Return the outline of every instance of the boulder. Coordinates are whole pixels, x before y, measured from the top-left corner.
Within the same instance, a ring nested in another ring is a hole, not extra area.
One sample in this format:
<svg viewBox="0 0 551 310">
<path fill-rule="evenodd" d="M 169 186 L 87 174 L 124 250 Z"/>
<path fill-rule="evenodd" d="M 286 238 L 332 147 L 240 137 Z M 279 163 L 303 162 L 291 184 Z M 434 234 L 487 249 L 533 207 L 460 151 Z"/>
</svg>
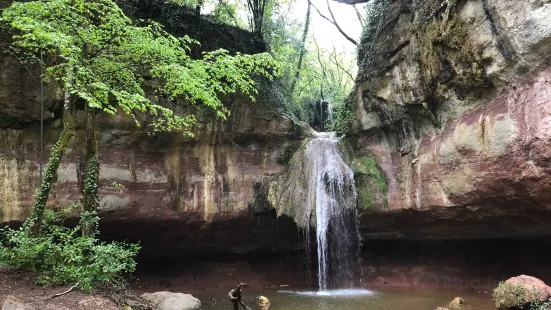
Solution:
<svg viewBox="0 0 551 310">
<path fill-rule="evenodd" d="M 201 305 L 200 300 L 196 298 L 189 294 L 167 292 L 163 291 L 164 292 L 146 293 L 141 295 L 142 298 L 156 305 L 161 310 L 195 310 L 200 309 Z"/>
<path fill-rule="evenodd" d="M 467 307 L 466 303 L 464 301 L 461 297 L 456 297 L 455 299 L 450 302 L 448 307 L 438 307 L 434 310 L 469 310 L 472 308 Z"/>
<path fill-rule="evenodd" d="M 264 296 L 259 296 L 255 298 L 255 302 L 259 310 L 269 310 L 271 304 L 268 298 Z"/>
<path fill-rule="evenodd" d="M 511 278 L 500 284 L 495 290 L 494 288 L 493 297 L 497 310 L 506 310 L 522 308 L 527 308 L 534 303 L 541 304 L 547 301 L 551 295 L 551 288 L 541 280 L 530 276 L 523 275 Z"/>
<path fill-rule="evenodd" d="M 23 302 L 16 298 L 12 296 L 8 296 L 3 303 L 2 308 L 2 310 L 37 310 L 33 307 L 25 304 Z"/>
<path fill-rule="evenodd" d="M 463 299 L 461 297 L 457 297 L 452 301 L 450 302 L 449 307 L 452 310 L 462 309 L 465 307 L 465 303 Z"/>
</svg>

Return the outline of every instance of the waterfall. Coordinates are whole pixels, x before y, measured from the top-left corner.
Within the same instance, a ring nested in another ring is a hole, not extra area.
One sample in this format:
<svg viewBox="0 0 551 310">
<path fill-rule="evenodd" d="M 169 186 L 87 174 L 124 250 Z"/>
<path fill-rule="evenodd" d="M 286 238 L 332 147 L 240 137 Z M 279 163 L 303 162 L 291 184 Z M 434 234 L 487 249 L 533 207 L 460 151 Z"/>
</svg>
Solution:
<svg viewBox="0 0 551 310">
<path fill-rule="evenodd" d="M 329 289 L 348 287 L 353 285 L 359 249 L 359 240 L 356 205 L 356 191 L 353 172 L 340 155 L 337 138 L 327 135 L 312 140 L 306 144 L 304 152 L 304 175 L 307 179 L 305 214 L 302 218 L 307 222 L 300 225 L 306 229 L 306 242 L 310 243 L 310 231 L 315 225 L 318 267 L 318 284 L 321 291 Z M 307 244 L 308 250 L 311 245 Z"/>
</svg>

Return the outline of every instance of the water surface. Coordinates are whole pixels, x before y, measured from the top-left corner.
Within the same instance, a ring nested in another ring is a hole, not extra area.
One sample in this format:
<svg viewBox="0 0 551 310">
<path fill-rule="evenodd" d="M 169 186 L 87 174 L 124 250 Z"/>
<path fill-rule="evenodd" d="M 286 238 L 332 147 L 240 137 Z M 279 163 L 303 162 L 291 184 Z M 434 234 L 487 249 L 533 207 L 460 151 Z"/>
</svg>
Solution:
<svg viewBox="0 0 551 310">
<path fill-rule="evenodd" d="M 360 309 L 373 310 L 433 310 L 439 307 L 447 306 L 453 298 L 460 296 L 475 310 L 490 310 L 494 309 L 490 295 L 464 292 L 431 291 L 400 289 L 368 290 L 342 290 L 323 292 L 300 290 L 294 290 L 286 288 L 260 290 L 246 289 L 243 293 L 245 304 L 253 309 L 259 309 L 254 305 L 253 298 L 259 295 L 265 295 L 271 302 L 270 310 L 356 310 Z M 231 305 L 227 298 L 227 291 L 214 291 L 202 292 L 194 295 L 203 302 L 202 309 L 220 310 L 225 309 L 231 309 Z M 213 297 L 218 301 L 216 305 L 205 304 Z"/>
</svg>

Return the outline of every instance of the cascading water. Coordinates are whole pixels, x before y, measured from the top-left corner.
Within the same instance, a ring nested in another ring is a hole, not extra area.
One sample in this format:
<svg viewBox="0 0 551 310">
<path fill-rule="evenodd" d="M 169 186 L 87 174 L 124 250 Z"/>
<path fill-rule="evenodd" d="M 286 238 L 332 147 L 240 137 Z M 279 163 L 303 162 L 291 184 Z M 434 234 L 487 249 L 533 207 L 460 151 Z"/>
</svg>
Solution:
<svg viewBox="0 0 551 310">
<path fill-rule="evenodd" d="M 359 238 L 357 221 L 356 204 L 357 193 L 355 188 L 353 171 L 343 160 L 340 153 L 337 139 L 330 135 L 311 140 L 305 147 L 304 154 L 304 173 L 303 177 L 307 177 L 305 215 L 302 219 L 307 222 L 302 225 L 306 230 L 306 247 L 310 248 L 310 228 L 315 225 L 318 266 L 318 283 L 320 291 L 353 286 L 359 248 Z"/>
</svg>

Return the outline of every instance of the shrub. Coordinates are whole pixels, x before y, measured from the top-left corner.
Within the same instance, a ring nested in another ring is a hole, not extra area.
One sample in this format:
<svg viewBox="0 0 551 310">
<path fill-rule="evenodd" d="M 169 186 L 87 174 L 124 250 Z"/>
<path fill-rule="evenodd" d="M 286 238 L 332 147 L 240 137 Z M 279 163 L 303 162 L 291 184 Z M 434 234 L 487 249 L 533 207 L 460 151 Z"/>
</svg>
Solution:
<svg viewBox="0 0 551 310">
<path fill-rule="evenodd" d="M 78 225 L 72 228 L 63 225 L 62 213 L 68 213 L 73 208 L 57 213 L 50 210 L 45 212 L 42 234 L 38 236 L 30 236 L 27 224 L 18 229 L 3 228 L 0 232 L 0 265 L 16 269 L 36 272 L 38 285 L 57 285 L 76 284 L 79 289 L 87 291 L 93 290 L 98 284 L 107 284 L 117 282 L 126 274 L 133 272 L 136 266 L 135 257 L 140 249 L 139 245 L 119 242 L 112 242 L 108 243 L 99 241 L 97 237 L 97 230 L 90 236 L 84 236 L 80 233 L 82 226 L 86 223 L 92 223 L 97 227 L 98 217 L 92 213 L 85 213 L 81 215 Z"/>
</svg>

